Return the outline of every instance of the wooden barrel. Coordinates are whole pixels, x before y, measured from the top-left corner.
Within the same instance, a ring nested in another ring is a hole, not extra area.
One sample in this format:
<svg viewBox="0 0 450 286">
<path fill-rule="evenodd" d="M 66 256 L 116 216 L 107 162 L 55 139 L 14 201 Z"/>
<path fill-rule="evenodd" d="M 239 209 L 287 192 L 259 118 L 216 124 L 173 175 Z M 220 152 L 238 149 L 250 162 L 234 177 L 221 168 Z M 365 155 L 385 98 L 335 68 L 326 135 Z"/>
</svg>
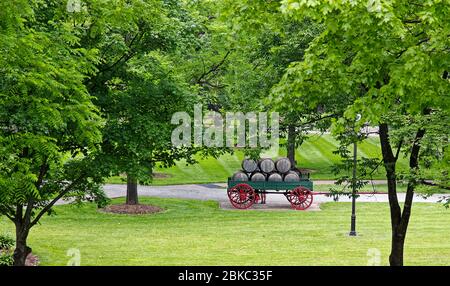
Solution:
<svg viewBox="0 0 450 286">
<path fill-rule="evenodd" d="M 232 176 L 232 180 L 235 181 L 248 181 L 248 177 L 246 173 L 239 171 L 235 173 Z"/>
<path fill-rule="evenodd" d="M 269 158 L 264 158 L 259 161 L 259 167 L 262 172 L 266 173 L 270 173 L 274 171 L 275 169 L 275 164 L 273 160 Z"/>
<path fill-rule="evenodd" d="M 284 174 L 290 171 L 291 167 L 291 163 L 289 159 L 287 158 L 278 158 L 280 159 L 276 160 L 275 165 L 276 169 L 279 173 Z"/>
<path fill-rule="evenodd" d="M 274 181 L 279 182 L 283 181 L 283 179 L 281 175 L 281 174 L 275 172 L 273 173 L 272 173 L 269 175 L 267 180 L 270 181 Z"/>
<path fill-rule="evenodd" d="M 296 182 L 300 181 L 300 176 L 297 172 L 293 171 L 289 171 L 289 172 L 285 174 L 283 180 L 286 182 Z"/>
<path fill-rule="evenodd" d="M 250 180 L 253 181 L 264 181 L 266 180 L 266 176 L 262 173 L 258 172 L 256 172 L 252 174 Z"/>
<path fill-rule="evenodd" d="M 242 169 L 247 172 L 250 173 L 251 173 L 257 170 L 257 166 L 258 168 L 256 161 L 252 159 L 244 159 L 242 162 Z"/>
</svg>

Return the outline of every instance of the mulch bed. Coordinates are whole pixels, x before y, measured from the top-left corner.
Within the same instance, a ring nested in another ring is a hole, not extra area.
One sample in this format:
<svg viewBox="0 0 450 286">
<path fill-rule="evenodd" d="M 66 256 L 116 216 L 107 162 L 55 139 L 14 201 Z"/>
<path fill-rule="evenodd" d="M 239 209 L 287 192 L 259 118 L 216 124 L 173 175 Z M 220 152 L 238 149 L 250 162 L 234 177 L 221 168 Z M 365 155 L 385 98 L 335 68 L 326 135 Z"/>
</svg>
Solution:
<svg viewBox="0 0 450 286">
<path fill-rule="evenodd" d="M 25 263 L 25 266 L 38 266 L 39 262 L 39 260 L 37 256 L 31 253 L 27 256 Z"/>
<path fill-rule="evenodd" d="M 100 210 L 103 212 L 119 214 L 146 214 L 157 213 L 163 211 L 163 209 L 159 207 L 156 206 L 139 204 L 135 205 L 119 204 L 115 204 L 117 205 L 110 205 Z"/>
<path fill-rule="evenodd" d="M 38 266 L 39 264 L 39 258 L 35 255 L 31 253 L 27 256 L 25 263 L 25 266 Z M 4 249 L 0 249 L 0 254 L 4 254 L 7 253 L 11 255 L 12 257 L 14 249 L 13 251 L 13 249 L 6 250 Z"/>
</svg>

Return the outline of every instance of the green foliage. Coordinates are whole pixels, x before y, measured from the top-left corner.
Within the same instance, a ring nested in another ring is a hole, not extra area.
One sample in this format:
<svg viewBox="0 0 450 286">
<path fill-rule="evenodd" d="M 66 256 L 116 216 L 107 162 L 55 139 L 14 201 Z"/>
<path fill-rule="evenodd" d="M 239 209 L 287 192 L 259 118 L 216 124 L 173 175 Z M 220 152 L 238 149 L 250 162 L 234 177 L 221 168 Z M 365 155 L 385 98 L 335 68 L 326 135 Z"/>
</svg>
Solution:
<svg viewBox="0 0 450 286">
<path fill-rule="evenodd" d="M 15 242 L 14 238 L 13 238 L 8 234 L 1 234 L 0 237 L 0 250 L 5 250 L 9 249 L 13 247 Z"/>
<path fill-rule="evenodd" d="M 0 266 L 12 266 L 13 264 L 13 256 L 12 247 L 14 246 L 15 240 L 8 234 L 1 234 L 0 237 Z"/>
<path fill-rule="evenodd" d="M 79 35 L 66 20 L 66 1 L 51 1 L 44 4 L 40 1 L 10 1 L 1 3 L 0 32 L 0 110 L 0 214 L 14 221 L 23 233 L 37 223 L 43 214 L 51 213 L 51 207 L 60 198 L 71 198 L 82 199 L 93 194 L 91 190 L 102 181 L 93 163 L 101 138 L 102 119 L 85 85 L 86 80 L 97 70 L 98 58 L 97 49 L 81 47 Z"/>
<path fill-rule="evenodd" d="M 0 213 L 15 221 L 26 222 L 25 229 L 35 225 L 43 214 L 52 212 L 52 206 L 59 199 L 70 199 L 77 203 L 86 200 L 95 201 L 100 207 L 108 202 L 100 187 L 104 177 L 113 174 L 128 173 L 142 181 L 149 181 L 155 165 L 166 167 L 183 158 L 190 163 L 195 163 L 194 155 L 202 150 L 205 155 L 223 154 L 224 150 L 205 150 L 201 148 L 174 148 L 170 141 L 171 129 L 170 118 L 173 112 L 191 110 L 196 100 L 197 85 L 191 81 L 194 73 L 190 69 L 194 51 L 207 44 L 201 37 L 203 17 L 192 11 L 187 3 L 176 1 L 80 1 L 81 7 L 69 7 L 66 0 L 26 1 L 2 2 L 0 6 L 0 53 L 5 56 L 0 58 Z"/>
<path fill-rule="evenodd" d="M 302 60 L 305 51 L 311 41 L 320 31 L 321 27 L 308 19 L 297 20 L 288 18 L 279 12 L 279 1 L 273 1 L 223 1 L 217 2 L 199 1 L 197 9 L 202 8 L 203 14 L 208 19 L 205 23 L 207 36 L 210 40 L 208 45 L 195 54 L 203 61 L 197 63 L 194 68 L 198 70 L 196 79 L 200 86 L 205 101 L 222 111 L 237 111 L 241 112 L 260 111 L 279 111 L 282 117 L 281 128 L 281 136 L 287 136 L 287 125 L 294 125 L 299 126 L 310 120 L 289 109 L 275 109 L 268 97 L 273 86 L 279 82 L 286 68 L 293 62 Z M 300 134 L 308 128 L 298 129 L 297 146 L 301 144 L 304 138 Z M 264 150 L 245 150 L 249 156 L 255 156 Z"/>
<path fill-rule="evenodd" d="M 0 57 L 0 207 L 0 213 L 20 222 L 23 215 L 32 227 L 44 213 L 51 213 L 51 207 L 58 199 L 93 200 L 101 206 L 108 202 L 99 186 L 104 177 L 112 174 L 129 173 L 143 181 L 149 181 L 154 165 L 171 166 L 178 159 L 184 158 L 191 163 L 195 162 L 193 155 L 200 151 L 213 155 L 223 150 L 204 150 L 200 148 L 175 148 L 171 146 L 170 137 L 173 126 L 169 123 L 173 112 L 190 110 L 195 101 L 196 86 L 191 82 L 190 55 L 205 44 L 198 33 L 202 30 L 201 17 L 189 10 L 187 4 L 175 1 L 81 1 L 81 7 L 67 7 L 67 0 L 27 1 L 2 2 L 0 8 L 0 51 L 4 57 Z"/>
<path fill-rule="evenodd" d="M 292 109 L 300 113 L 311 113 L 320 108 L 340 115 L 333 122 L 333 131 L 335 135 L 346 135 L 350 125 L 356 133 L 364 124 L 377 126 L 380 122 L 390 124 L 390 141 L 393 147 L 400 146 L 402 152 L 406 157 L 410 153 L 417 131 L 421 129 L 427 130 L 421 142 L 420 168 L 399 173 L 399 179 L 418 183 L 426 177 L 423 173 L 434 167 L 439 175 L 433 178 L 441 186 L 448 186 L 448 161 L 445 156 L 449 141 L 448 96 L 450 89 L 450 82 L 448 78 L 448 69 L 450 65 L 450 54 L 448 49 L 450 26 L 447 20 L 450 14 L 450 7 L 442 2 L 428 2 L 425 6 L 403 1 L 355 1 L 351 3 L 346 1 L 325 2 L 321 1 L 282 1 L 281 10 L 287 15 L 295 19 L 312 18 L 325 28 L 308 48 L 303 61 L 292 64 L 287 70 L 283 78 L 273 91 L 276 104 L 280 108 Z M 356 125 L 352 125 L 356 114 L 361 114 L 362 118 Z"/>
<path fill-rule="evenodd" d="M 198 99 L 195 94 L 197 89 L 191 80 L 195 72 L 190 69 L 196 50 L 206 44 L 199 34 L 202 30 L 201 18 L 190 10 L 187 3 L 176 1 L 131 1 L 131 3 L 117 2 L 113 4 L 114 9 L 96 2 L 85 13 L 76 17 L 75 22 L 78 29 L 82 29 L 84 23 L 90 23 L 89 30 L 95 29 L 96 35 L 83 34 L 81 41 L 86 48 L 98 49 L 100 57 L 95 75 L 91 76 L 87 82 L 87 87 L 91 95 L 95 97 L 95 103 L 101 111 L 105 124 L 102 130 L 103 138 L 98 159 L 98 166 L 105 176 L 126 173 L 142 182 L 150 182 L 155 164 L 166 167 L 174 165 L 175 160 L 185 159 L 190 163 L 194 162 L 192 156 L 202 148 L 174 148 L 171 143 L 171 133 L 174 127 L 170 122 L 172 114 L 179 111 L 193 112 L 193 105 Z"/>
<path fill-rule="evenodd" d="M 0 266 L 12 266 L 14 261 L 13 259 L 13 255 L 11 251 L 0 251 Z"/>
<path fill-rule="evenodd" d="M 292 99 L 300 96 L 312 104 L 336 94 L 341 94 L 341 99 L 352 104 L 344 116 L 351 119 L 358 112 L 362 113 L 364 121 L 376 122 L 385 113 L 393 108 L 400 101 L 412 114 L 419 114 L 426 108 L 433 106 L 448 110 L 448 97 L 449 81 L 443 75 L 450 62 L 450 56 L 448 50 L 444 48 L 449 42 L 448 35 L 450 28 L 446 20 L 450 12 L 448 5 L 441 2 L 430 3 L 422 6 L 403 1 L 373 2 L 375 6 L 368 6 L 368 1 L 356 1 L 352 3 L 344 1 L 329 2 L 315 1 L 283 1 L 282 11 L 295 17 L 310 17 L 323 23 L 326 29 L 314 42 L 303 62 L 292 66 L 286 73 L 285 80 L 280 86 L 280 94 Z M 289 89 L 294 92 L 288 95 L 282 92 Z"/>
</svg>

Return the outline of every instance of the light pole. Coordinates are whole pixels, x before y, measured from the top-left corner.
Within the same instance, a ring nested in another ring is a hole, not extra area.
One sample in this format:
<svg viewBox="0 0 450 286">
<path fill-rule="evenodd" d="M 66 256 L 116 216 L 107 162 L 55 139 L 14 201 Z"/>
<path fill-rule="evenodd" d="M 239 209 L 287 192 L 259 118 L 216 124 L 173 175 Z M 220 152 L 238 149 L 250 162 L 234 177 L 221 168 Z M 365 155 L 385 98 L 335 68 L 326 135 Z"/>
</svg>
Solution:
<svg viewBox="0 0 450 286">
<path fill-rule="evenodd" d="M 357 140 L 356 137 L 353 146 L 353 166 L 352 187 L 352 205 L 351 224 L 351 228 L 349 234 L 349 236 L 355 236 L 357 235 L 356 230 L 356 186 L 357 176 L 356 178 L 357 172 Z M 356 122 L 360 120 L 361 118 L 361 114 L 357 114 L 355 121 Z"/>
<path fill-rule="evenodd" d="M 357 145 L 356 140 L 353 145 L 354 148 L 353 153 L 353 167 L 352 188 L 352 204 L 351 225 L 351 229 L 349 233 L 349 236 L 355 236 L 357 235 L 356 230 L 356 176 L 357 156 Z"/>
</svg>

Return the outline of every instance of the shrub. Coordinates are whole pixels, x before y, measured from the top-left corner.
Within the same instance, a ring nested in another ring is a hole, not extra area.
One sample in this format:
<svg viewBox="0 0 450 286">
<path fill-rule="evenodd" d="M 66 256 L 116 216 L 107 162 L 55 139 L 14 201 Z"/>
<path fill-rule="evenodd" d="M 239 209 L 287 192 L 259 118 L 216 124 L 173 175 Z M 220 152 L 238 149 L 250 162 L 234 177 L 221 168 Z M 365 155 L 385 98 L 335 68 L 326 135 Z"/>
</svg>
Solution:
<svg viewBox="0 0 450 286">
<path fill-rule="evenodd" d="M 12 251 L 0 250 L 0 266 L 12 266 L 13 264 L 13 258 Z"/>
<path fill-rule="evenodd" d="M 13 264 L 13 248 L 15 241 L 9 234 L 4 234 L 0 235 L 0 266 L 12 266 Z"/>
<path fill-rule="evenodd" d="M 0 250 L 8 250 L 13 247 L 15 242 L 14 238 L 7 234 L 2 234 L 4 235 L 0 235 Z"/>
</svg>

